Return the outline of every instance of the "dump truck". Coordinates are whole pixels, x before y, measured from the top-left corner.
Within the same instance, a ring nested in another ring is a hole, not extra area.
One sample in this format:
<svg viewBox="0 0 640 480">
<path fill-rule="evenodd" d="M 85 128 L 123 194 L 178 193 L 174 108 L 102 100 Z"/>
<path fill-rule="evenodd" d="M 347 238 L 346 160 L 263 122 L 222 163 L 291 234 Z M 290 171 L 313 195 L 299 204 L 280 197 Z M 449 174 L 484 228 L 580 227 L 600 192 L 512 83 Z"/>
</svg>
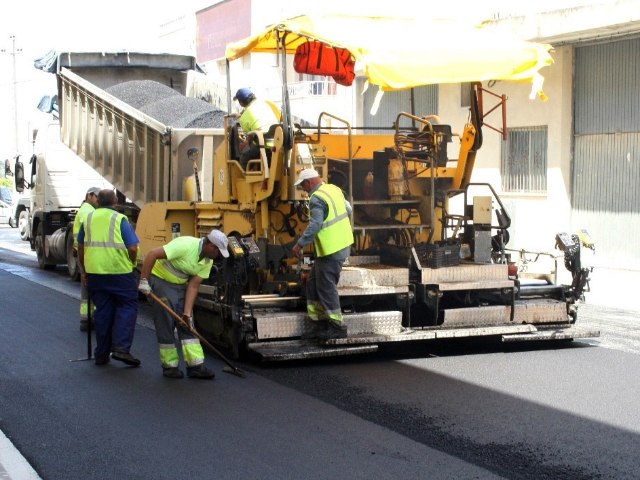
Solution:
<svg viewBox="0 0 640 480">
<path fill-rule="evenodd" d="M 191 98 L 185 104 L 171 99 L 186 97 L 198 82 L 195 75 L 201 72 L 193 56 L 125 52 L 51 52 L 35 61 L 36 68 L 57 74 L 60 94 L 44 95 L 38 106 L 38 120 L 33 131 L 33 151 L 27 172 L 21 159 L 16 159 L 17 187 L 19 192 L 30 188 L 31 198 L 21 215 L 21 237 L 29 242 L 36 253 L 40 269 L 51 269 L 65 263 L 72 279 L 79 279 L 78 265 L 73 253 L 73 222 L 89 187 L 116 189 L 119 201 L 117 209 L 126 215 L 134 225 L 141 206 L 150 201 L 183 199 L 183 187 L 193 191 L 193 163 L 170 162 L 181 155 L 187 161 L 187 154 L 179 143 L 194 130 L 177 132 L 139 110 L 148 104 L 156 104 L 156 108 L 183 114 L 187 104 L 186 116 L 192 120 L 215 110 L 204 101 Z M 189 141 L 189 147 L 214 148 L 222 141 L 223 136 L 220 130 L 197 133 L 199 142 Z M 88 129 L 100 138 L 86 151 L 87 145 L 74 142 L 79 137 L 75 129 Z M 64 113 L 73 111 L 67 103 L 60 105 L 59 98 L 76 103 L 83 116 L 72 118 Z M 134 97 L 136 109 L 113 95 Z M 94 96 L 92 89 L 97 89 L 98 95 Z"/>
<path fill-rule="evenodd" d="M 547 46 L 481 36 L 439 53 L 423 41 L 400 42 L 414 31 L 418 40 L 425 30 L 424 24 L 406 19 L 338 17 L 337 22 L 325 16 L 319 22 L 307 16 L 280 22 L 255 35 L 227 47 L 227 64 L 251 52 L 277 54 L 284 83 L 280 122 L 266 132 L 245 132 L 261 145 L 261 156 L 242 167 L 239 161 L 238 113 L 226 113 L 222 130 L 213 132 L 169 129 L 64 68 L 58 70 L 62 141 L 140 205 L 135 228 L 140 241 L 141 257 L 179 235 L 205 236 L 214 228 L 228 235 L 230 258 L 216 262 L 209 279 L 202 283 L 194 310 L 194 322 L 202 335 L 228 349 L 234 358 L 251 353 L 266 362 L 375 352 L 381 344 L 470 337 L 497 338 L 505 342 L 559 340 L 598 336 L 599 332 L 577 327 L 577 307 L 588 287 L 590 268 L 580 261 L 585 246 L 592 247 L 587 231 L 575 235 L 559 232 L 555 240 L 571 278 L 571 284 L 530 283 L 521 278 L 506 246 L 511 219 L 493 186 L 470 181 L 476 155 L 481 147 L 484 122 L 482 79 L 531 80 L 550 59 Z M 399 111 L 394 125 L 385 133 L 369 134 L 327 111 L 320 114 L 315 128 L 302 128 L 292 123 L 286 78 L 295 49 L 309 40 L 348 50 L 371 84 L 390 90 L 440 82 L 471 82 L 470 122 L 453 128 L 435 115 L 422 117 Z M 313 328 L 306 314 L 305 280 L 315 255 L 309 248 L 297 259 L 290 252 L 309 220 L 307 194 L 294 185 L 302 168 L 315 168 L 323 180 L 340 186 L 353 207 L 351 222 L 355 239 L 349 259 L 345 263 L 338 286 L 348 337 L 323 341 L 302 339 Z M 193 164 L 199 169 L 194 200 L 182 199 L 175 173 Z M 458 142 L 458 157 L 449 159 L 448 148 L 453 141 Z M 230 73 L 227 69 L 228 112 L 232 112 Z M 381 42 L 378 31 L 384 31 L 388 42 Z"/>
</svg>

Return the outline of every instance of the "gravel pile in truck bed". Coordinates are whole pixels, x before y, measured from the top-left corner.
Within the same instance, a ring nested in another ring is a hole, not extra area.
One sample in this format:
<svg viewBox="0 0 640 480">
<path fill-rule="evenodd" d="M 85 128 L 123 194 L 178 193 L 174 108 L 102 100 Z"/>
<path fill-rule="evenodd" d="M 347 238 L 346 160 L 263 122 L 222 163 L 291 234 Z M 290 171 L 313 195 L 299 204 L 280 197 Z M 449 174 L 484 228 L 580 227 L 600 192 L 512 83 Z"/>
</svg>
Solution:
<svg viewBox="0 0 640 480">
<path fill-rule="evenodd" d="M 225 111 L 213 109 L 212 111 L 206 112 L 190 121 L 189 123 L 185 125 L 185 128 L 222 128 L 224 125 L 224 120 L 223 118 L 226 113 Z"/>
<path fill-rule="evenodd" d="M 177 128 L 222 128 L 225 112 L 216 108 L 202 100 L 184 96 L 169 87 L 157 82 L 148 80 L 126 82 L 110 87 L 106 91 L 112 95 L 144 113 L 165 125 Z"/>
<path fill-rule="evenodd" d="M 180 95 L 180 93 L 167 86 L 157 82 L 156 81 L 131 81 L 118 84 L 106 89 L 107 92 L 135 108 L 140 109 L 144 106 L 172 96 Z"/>
</svg>

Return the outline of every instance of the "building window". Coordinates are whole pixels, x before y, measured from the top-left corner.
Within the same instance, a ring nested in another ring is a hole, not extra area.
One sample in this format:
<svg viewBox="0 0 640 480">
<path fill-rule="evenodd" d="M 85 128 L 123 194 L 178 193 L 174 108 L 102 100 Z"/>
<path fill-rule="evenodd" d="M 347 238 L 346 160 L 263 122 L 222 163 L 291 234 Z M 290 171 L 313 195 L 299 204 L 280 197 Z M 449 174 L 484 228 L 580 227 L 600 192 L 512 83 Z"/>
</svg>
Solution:
<svg viewBox="0 0 640 480">
<path fill-rule="evenodd" d="M 507 192 L 545 193 L 547 189 L 547 126 L 515 128 L 508 129 L 507 140 L 502 142 L 501 165 L 502 191 Z"/>
<path fill-rule="evenodd" d="M 245 55 L 242 58 L 242 66 L 243 70 L 247 70 L 251 69 L 251 55 L 250 53 Z"/>
</svg>

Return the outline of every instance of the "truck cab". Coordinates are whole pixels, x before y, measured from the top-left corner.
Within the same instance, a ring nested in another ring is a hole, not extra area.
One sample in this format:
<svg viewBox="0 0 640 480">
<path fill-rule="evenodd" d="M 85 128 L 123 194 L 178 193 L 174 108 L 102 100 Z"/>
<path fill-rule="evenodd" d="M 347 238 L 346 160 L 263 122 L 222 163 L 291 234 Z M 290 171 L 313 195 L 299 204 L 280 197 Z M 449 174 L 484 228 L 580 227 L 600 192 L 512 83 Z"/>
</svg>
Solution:
<svg viewBox="0 0 640 480">
<path fill-rule="evenodd" d="M 30 208 L 23 211 L 21 221 L 29 225 L 25 227 L 32 249 L 36 251 L 39 265 L 41 269 L 53 269 L 60 264 L 66 264 L 72 277 L 77 279 L 78 275 L 75 259 L 72 255 L 73 239 L 72 229 L 75 216 L 85 198 L 86 191 L 91 187 L 112 188 L 114 187 L 60 141 L 60 123 L 55 118 L 45 120 L 39 128 L 33 131 L 34 152 L 30 161 L 30 168 L 27 174 L 30 181 L 25 181 L 23 163 L 16 161 L 16 190 L 21 193 L 25 188 L 30 189 Z"/>
</svg>

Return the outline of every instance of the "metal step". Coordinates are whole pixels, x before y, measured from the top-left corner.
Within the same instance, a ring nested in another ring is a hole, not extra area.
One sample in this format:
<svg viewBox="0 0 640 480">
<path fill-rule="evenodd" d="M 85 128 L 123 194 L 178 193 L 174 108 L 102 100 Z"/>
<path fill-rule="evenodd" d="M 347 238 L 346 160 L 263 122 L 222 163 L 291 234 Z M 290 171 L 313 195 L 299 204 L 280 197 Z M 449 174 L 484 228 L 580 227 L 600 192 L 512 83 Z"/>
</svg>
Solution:
<svg viewBox="0 0 640 480">
<path fill-rule="evenodd" d="M 352 346 L 335 346 L 321 345 L 314 341 L 309 341 L 293 340 L 284 342 L 269 342 L 248 344 L 247 347 L 254 352 L 260 355 L 263 361 L 278 361 L 317 358 L 377 352 L 378 348 L 377 344 Z"/>
<path fill-rule="evenodd" d="M 444 321 L 442 326 L 446 328 L 467 327 L 478 327 L 505 324 L 511 324 L 509 314 L 510 308 L 506 306 L 484 306 L 482 307 L 475 307 L 455 309 L 448 309 L 444 311 Z"/>
<path fill-rule="evenodd" d="M 577 338 L 595 338 L 600 336 L 600 331 L 574 326 L 570 326 L 565 328 L 545 329 L 540 329 L 530 333 L 503 335 L 502 340 L 504 342 L 537 341 L 554 340 L 565 340 Z"/>
<path fill-rule="evenodd" d="M 511 306 L 485 306 L 456 309 L 449 309 L 444 311 L 443 327 L 474 327 L 506 324 L 510 323 Z M 565 302 L 551 299 L 529 299 L 525 301 L 520 300 L 515 302 L 514 324 L 541 324 L 564 323 L 568 321 L 568 317 Z"/>
<path fill-rule="evenodd" d="M 504 281 L 508 280 L 508 265 L 496 264 L 464 264 L 435 269 L 427 268 L 423 268 L 421 274 L 421 283 L 426 284 L 435 284 L 458 283 L 492 281 Z M 513 286 L 513 280 L 509 283 Z"/>
<path fill-rule="evenodd" d="M 409 272 L 408 268 L 393 267 L 380 264 L 371 264 L 367 265 L 345 265 L 342 270 L 338 284 L 338 287 L 345 287 L 356 286 L 360 287 L 375 286 L 396 286 L 407 285 L 409 282 Z"/>
<path fill-rule="evenodd" d="M 497 326 L 473 328 L 450 328 L 434 327 L 430 329 L 419 330 L 405 329 L 401 332 L 396 334 L 382 335 L 351 335 L 350 333 L 348 338 L 327 340 L 324 345 L 353 345 L 390 342 L 412 341 L 442 339 L 451 338 L 460 338 L 484 336 L 492 336 L 514 334 L 525 334 L 536 331 L 535 327 L 531 325 L 505 325 L 503 326 Z"/>
<path fill-rule="evenodd" d="M 305 312 L 260 312 L 254 312 L 257 335 L 259 340 L 292 338 L 299 337 L 304 333 L 312 330 L 313 326 L 311 321 L 307 319 Z M 402 332 L 402 311 L 384 311 L 364 313 L 344 314 L 343 319 L 348 328 L 350 334 L 356 335 L 365 334 L 390 334 Z"/>
<path fill-rule="evenodd" d="M 474 290 L 479 290 L 513 288 L 514 286 L 514 281 L 507 279 L 502 280 L 489 280 L 475 281 L 453 282 L 442 283 L 438 284 L 439 290 L 444 292 L 447 291 Z"/>
<path fill-rule="evenodd" d="M 514 321 L 520 323 L 539 324 L 565 322 L 568 320 L 567 308 L 565 302 L 552 299 L 533 299 L 519 300 L 515 302 L 515 308 Z M 510 312 L 510 307 L 507 307 L 508 312 Z"/>
</svg>

